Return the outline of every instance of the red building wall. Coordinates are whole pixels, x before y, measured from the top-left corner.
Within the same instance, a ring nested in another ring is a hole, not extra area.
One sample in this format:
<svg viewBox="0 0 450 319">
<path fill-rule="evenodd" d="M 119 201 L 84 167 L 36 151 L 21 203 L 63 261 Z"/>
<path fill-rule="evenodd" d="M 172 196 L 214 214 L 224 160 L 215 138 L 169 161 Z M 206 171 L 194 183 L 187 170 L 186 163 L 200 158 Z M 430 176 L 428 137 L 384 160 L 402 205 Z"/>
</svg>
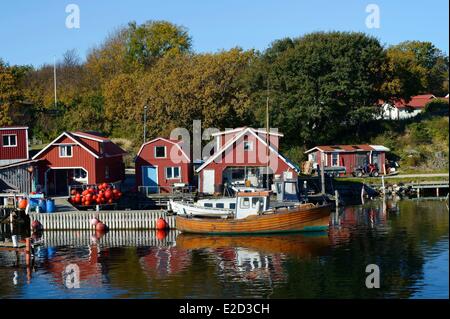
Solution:
<svg viewBox="0 0 450 319">
<path fill-rule="evenodd" d="M 215 160 L 210 163 L 201 170 L 199 174 L 200 178 L 199 189 L 203 192 L 203 172 L 206 170 L 214 170 L 215 180 L 215 188 L 222 184 L 222 179 L 223 171 L 228 167 L 239 167 L 243 166 L 254 167 L 267 167 L 267 161 L 264 160 L 268 150 L 267 146 L 254 136 L 251 134 L 244 138 L 241 138 L 231 147 Z M 274 152 L 270 152 L 270 162 L 274 164 L 273 168 L 275 168 L 274 174 L 283 174 L 283 172 L 293 172 L 293 177 L 296 178 L 298 174 L 284 161 L 278 156 Z M 244 151 L 244 141 L 253 142 L 253 151 Z M 278 138 L 273 138 L 273 144 L 278 144 Z M 271 145 L 277 150 L 278 145 Z M 220 157 L 222 161 L 218 161 Z"/>
<path fill-rule="evenodd" d="M 351 175 L 353 171 L 357 168 L 357 154 L 363 154 L 371 152 L 339 152 L 339 162 L 338 166 L 345 166 L 347 175 Z M 326 159 L 326 163 L 325 167 L 332 167 L 332 153 L 325 152 Z M 379 159 L 380 164 L 385 162 L 385 152 L 378 152 L 380 160 Z M 321 158 L 320 151 L 315 151 L 316 155 L 317 162 L 320 166 L 320 160 Z M 380 173 L 384 173 L 383 165 L 379 165 Z"/>
<path fill-rule="evenodd" d="M 28 138 L 27 129 L 23 128 L 19 129 L 10 128 L 12 129 L 4 128 L 0 128 L 0 160 L 28 160 Z M 3 135 L 16 135 L 17 147 L 3 147 Z"/>
<path fill-rule="evenodd" d="M 192 167 L 190 162 L 183 155 L 182 158 L 178 147 L 172 143 L 165 140 L 156 140 L 154 142 L 144 145 L 141 151 L 136 158 L 135 162 L 136 180 L 136 186 L 142 186 L 143 183 L 142 178 L 142 166 L 156 166 L 158 175 L 158 185 L 162 187 L 170 187 L 174 183 L 185 183 L 190 184 L 192 176 Z M 181 167 L 181 178 L 175 179 L 167 179 L 165 171 L 166 167 L 177 167 Z M 158 146 L 166 146 L 166 158 L 155 158 L 154 148 Z M 171 152 L 174 152 L 180 156 L 182 162 L 175 162 L 170 157 Z"/>
<path fill-rule="evenodd" d="M 115 182 L 125 179 L 123 159 L 121 155 L 110 157 L 102 157 L 98 159 L 68 137 L 63 136 L 62 138 L 55 142 L 55 144 L 68 144 L 72 145 L 72 157 L 59 157 L 59 145 L 52 145 L 43 153 L 37 158 L 41 160 L 39 170 L 39 183 L 44 186 L 45 180 L 45 174 L 50 168 L 54 169 L 75 168 L 82 168 L 87 171 L 88 184 L 96 184 L 104 182 Z M 109 166 L 109 178 L 105 177 L 106 166 Z"/>
<path fill-rule="evenodd" d="M 68 158 L 63 158 L 59 157 L 59 145 L 52 145 L 43 153 L 38 158 L 43 160 L 40 164 L 39 174 L 40 176 L 39 181 L 42 186 L 45 182 L 45 172 L 51 168 L 84 168 L 88 173 L 88 183 L 93 184 L 97 182 L 95 157 L 80 146 L 75 144 L 71 138 L 63 137 L 55 143 L 62 144 L 69 144 L 73 145 L 72 152 L 72 157 Z"/>
</svg>

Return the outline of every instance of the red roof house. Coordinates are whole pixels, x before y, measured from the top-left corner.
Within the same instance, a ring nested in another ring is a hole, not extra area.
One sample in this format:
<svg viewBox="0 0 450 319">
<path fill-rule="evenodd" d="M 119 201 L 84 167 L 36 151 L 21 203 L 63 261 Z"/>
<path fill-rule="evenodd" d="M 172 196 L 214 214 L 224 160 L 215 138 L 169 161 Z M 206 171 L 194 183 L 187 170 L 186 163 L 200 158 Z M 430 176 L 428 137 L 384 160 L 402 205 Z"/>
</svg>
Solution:
<svg viewBox="0 0 450 319">
<path fill-rule="evenodd" d="M 404 99 L 400 99 L 394 102 L 393 105 L 380 101 L 382 106 L 383 112 L 383 118 L 388 119 L 396 120 L 397 119 L 404 119 L 416 116 L 418 114 L 424 110 L 427 103 L 436 98 L 433 94 L 424 94 L 411 97 L 410 101 L 405 101 Z"/>
<path fill-rule="evenodd" d="M 324 156 L 324 168 L 336 168 L 341 167 L 346 170 L 344 175 L 351 175 L 354 170 L 360 166 L 363 166 L 368 163 L 373 163 L 377 165 L 381 173 L 386 174 L 385 167 L 385 153 L 389 151 L 389 149 L 383 146 L 379 145 L 357 144 L 359 145 L 333 145 L 317 146 L 305 152 L 308 156 L 308 160 L 313 163 L 313 168 L 317 169 L 317 166 L 320 166 L 322 153 Z"/>
<path fill-rule="evenodd" d="M 28 127 L 0 127 L 0 166 L 3 166 L 23 161 L 28 160 Z"/>
<path fill-rule="evenodd" d="M 123 161 L 123 155 L 127 153 L 117 145 L 107 138 L 98 135 L 93 133 L 77 132 L 64 132 L 33 157 L 33 160 L 39 160 L 39 183 L 45 192 L 52 195 L 66 195 L 68 191 L 68 186 L 72 185 L 87 184 L 96 184 L 106 182 L 118 182 L 124 180 L 125 176 L 125 167 Z"/>
<path fill-rule="evenodd" d="M 278 152 L 278 139 L 284 135 L 277 132 L 270 132 L 267 140 L 267 131 L 244 127 L 212 134 L 216 138 L 214 153 L 195 171 L 199 174 L 198 184 L 199 192 L 208 193 L 222 192 L 224 183 L 238 185 L 242 185 L 250 182 L 251 186 L 267 188 L 267 171 L 269 174 L 269 185 L 276 175 L 283 175 L 284 178 L 296 178 L 300 172 L 299 168 Z"/>
<path fill-rule="evenodd" d="M 158 137 L 142 145 L 135 159 L 136 185 L 141 190 L 145 189 L 148 193 L 171 192 L 172 188 L 175 184 L 185 184 L 186 186 L 190 184 L 192 175 L 192 170 L 190 157 L 183 149 L 182 141 L 174 140 Z"/>
</svg>

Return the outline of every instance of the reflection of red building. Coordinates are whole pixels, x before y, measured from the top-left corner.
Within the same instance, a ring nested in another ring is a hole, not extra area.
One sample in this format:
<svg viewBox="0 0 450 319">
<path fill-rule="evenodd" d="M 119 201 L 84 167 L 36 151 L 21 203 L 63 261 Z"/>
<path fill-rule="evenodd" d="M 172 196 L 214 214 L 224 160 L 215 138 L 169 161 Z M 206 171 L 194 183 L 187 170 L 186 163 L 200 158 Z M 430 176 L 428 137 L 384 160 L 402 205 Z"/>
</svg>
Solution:
<svg viewBox="0 0 450 319">
<path fill-rule="evenodd" d="M 72 271 L 72 266 L 75 265 L 79 270 L 79 279 L 81 284 L 84 281 L 89 281 L 91 284 L 94 283 L 101 287 L 102 277 L 102 265 L 98 261 L 98 249 L 96 245 L 90 245 L 90 256 L 88 260 L 81 257 L 74 257 L 69 259 L 65 256 L 56 256 L 51 258 L 44 263 L 44 268 L 50 273 L 57 283 L 65 284 L 65 280 L 64 276 L 69 275 L 68 270 Z"/>
<path fill-rule="evenodd" d="M 179 273 L 188 267 L 191 263 L 191 256 L 190 252 L 186 250 L 178 249 L 175 247 L 154 247 L 150 250 L 149 254 L 141 258 L 141 264 L 145 271 L 157 276 L 157 277 L 162 278 L 170 275 L 174 275 Z"/>
</svg>

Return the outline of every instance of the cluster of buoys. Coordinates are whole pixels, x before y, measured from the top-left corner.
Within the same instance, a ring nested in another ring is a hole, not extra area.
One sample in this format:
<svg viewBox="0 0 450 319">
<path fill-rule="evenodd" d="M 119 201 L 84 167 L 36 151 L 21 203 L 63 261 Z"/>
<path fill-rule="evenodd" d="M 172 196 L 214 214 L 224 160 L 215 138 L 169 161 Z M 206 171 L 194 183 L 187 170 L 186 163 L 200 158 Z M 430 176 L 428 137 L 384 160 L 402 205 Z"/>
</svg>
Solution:
<svg viewBox="0 0 450 319">
<path fill-rule="evenodd" d="M 113 188 L 113 186 L 106 183 L 104 183 L 96 186 L 92 186 L 82 191 L 81 190 L 73 189 L 71 191 L 71 197 L 67 200 L 71 203 L 75 205 L 89 206 L 96 205 L 103 205 L 116 203 L 122 196 L 122 192 L 117 189 Z"/>
</svg>

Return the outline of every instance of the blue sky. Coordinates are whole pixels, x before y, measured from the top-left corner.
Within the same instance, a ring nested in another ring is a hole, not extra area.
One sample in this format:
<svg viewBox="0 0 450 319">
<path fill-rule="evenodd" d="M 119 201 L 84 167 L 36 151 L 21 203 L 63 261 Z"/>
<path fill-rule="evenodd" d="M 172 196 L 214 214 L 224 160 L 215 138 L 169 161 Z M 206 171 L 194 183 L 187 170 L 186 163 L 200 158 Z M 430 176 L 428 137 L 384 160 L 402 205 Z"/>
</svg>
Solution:
<svg viewBox="0 0 450 319">
<path fill-rule="evenodd" d="M 377 37 L 384 45 L 395 44 L 405 40 L 415 40 L 430 41 L 443 51 L 449 53 L 449 0 L 408 1 L 404 0 L 317 0 L 313 1 L 295 0 L 227 0 L 174 0 L 170 1 L 118 0 L 113 1 L 99 0 L 42 0 L 38 1 L 14 0 L 0 3 L 0 58 L 12 64 L 32 64 L 36 66 L 52 61 L 55 55 L 58 59 L 66 50 L 75 48 L 83 59 L 93 45 L 100 44 L 110 32 L 132 20 L 141 23 L 147 20 L 167 20 L 186 27 L 193 39 L 193 47 L 196 52 L 213 52 L 238 46 L 247 49 L 265 50 L 274 39 L 299 36 L 308 32 L 336 30 L 345 31 L 362 31 Z M 80 29 L 67 29 L 64 23 L 68 14 L 65 10 L 66 6 L 73 3 L 80 7 Z M 366 6 L 373 3 L 380 7 L 380 29 L 367 29 L 365 22 L 367 15 Z"/>
</svg>

